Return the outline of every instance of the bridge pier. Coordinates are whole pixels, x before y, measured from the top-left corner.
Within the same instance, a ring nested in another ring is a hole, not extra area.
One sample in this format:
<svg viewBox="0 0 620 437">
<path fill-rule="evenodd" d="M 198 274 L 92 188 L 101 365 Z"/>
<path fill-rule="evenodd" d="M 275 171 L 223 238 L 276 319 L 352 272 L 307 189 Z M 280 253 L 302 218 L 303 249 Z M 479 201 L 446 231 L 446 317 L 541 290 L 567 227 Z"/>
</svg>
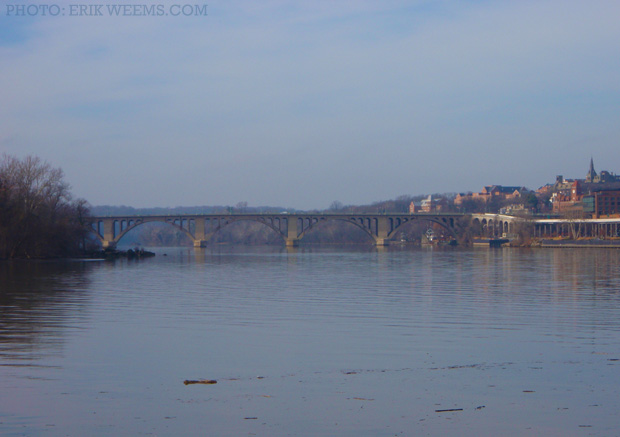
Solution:
<svg viewBox="0 0 620 437">
<path fill-rule="evenodd" d="M 194 239 L 193 243 L 195 248 L 203 248 L 207 247 L 207 236 L 205 231 L 206 229 L 206 219 L 203 217 L 196 217 L 194 220 L 195 224 L 194 235 Z"/>
<path fill-rule="evenodd" d="M 378 235 L 374 236 L 376 246 L 386 246 L 389 244 L 388 241 L 390 229 L 389 222 L 387 217 L 379 217 L 377 223 L 377 234 Z"/>
<path fill-rule="evenodd" d="M 102 242 L 102 248 L 105 250 L 112 250 L 116 248 L 116 241 L 104 240 Z"/>
<path fill-rule="evenodd" d="M 285 240 L 286 246 L 287 247 L 298 247 L 299 245 L 300 240 L 297 238 L 288 238 Z"/>
<path fill-rule="evenodd" d="M 114 228 L 114 220 L 108 219 L 109 220 L 104 220 L 103 225 L 103 237 L 102 246 L 104 250 L 109 249 L 113 250 L 116 246 L 117 242 L 115 241 Z"/>
<path fill-rule="evenodd" d="M 300 239 L 299 238 L 298 226 L 297 219 L 292 217 L 286 217 L 286 228 L 285 241 L 286 247 L 298 247 Z"/>
</svg>

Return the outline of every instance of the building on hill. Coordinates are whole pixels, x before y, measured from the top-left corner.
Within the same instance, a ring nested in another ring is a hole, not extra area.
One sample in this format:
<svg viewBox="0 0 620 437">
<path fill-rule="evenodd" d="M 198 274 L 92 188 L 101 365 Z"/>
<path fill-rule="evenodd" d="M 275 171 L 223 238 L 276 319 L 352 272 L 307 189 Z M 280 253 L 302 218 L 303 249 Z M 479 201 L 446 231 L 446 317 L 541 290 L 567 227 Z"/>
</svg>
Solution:
<svg viewBox="0 0 620 437">
<path fill-rule="evenodd" d="M 485 187 L 478 193 L 458 193 L 453 203 L 458 206 L 462 205 L 466 201 L 472 200 L 487 203 L 494 199 L 505 200 L 518 199 L 530 192 L 526 187 L 512 186 L 490 185 Z"/>
<path fill-rule="evenodd" d="M 536 190 L 536 195 L 540 197 L 551 196 L 556 193 L 559 193 L 570 197 L 570 193 L 573 187 L 573 184 L 579 179 L 565 179 L 563 175 L 557 175 L 554 183 L 545 185 Z M 583 182 L 585 180 L 580 180 Z"/>
<path fill-rule="evenodd" d="M 518 204 L 514 204 L 510 205 L 500 208 L 499 212 L 500 214 L 515 215 L 531 215 L 533 212 L 531 208 L 528 208 L 523 202 Z"/>
<path fill-rule="evenodd" d="M 420 202 L 411 202 L 409 206 L 409 213 L 430 212 L 438 212 L 445 211 L 448 206 L 448 201 L 446 198 L 433 195 L 429 195 L 426 199 L 424 199 Z"/>
<path fill-rule="evenodd" d="M 586 176 L 585 182 L 591 183 L 595 181 L 593 180 L 598 177 L 598 176 L 594 168 L 593 162 L 593 158 L 591 156 L 590 166 L 588 172 Z"/>
<path fill-rule="evenodd" d="M 591 158 L 589 167 L 585 179 L 566 180 L 561 175 L 556 177 L 556 184 L 543 186 L 536 192 L 539 194 L 550 193 L 553 212 L 564 214 L 579 214 L 596 218 L 603 216 L 607 217 L 619 214 L 616 193 L 620 192 L 620 177 L 608 171 L 603 170 L 597 173 L 594 167 L 593 158 Z"/>
<path fill-rule="evenodd" d="M 571 189 L 568 193 L 560 191 L 553 193 L 550 200 L 552 204 L 553 212 L 563 214 L 570 213 L 572 214 L 579 213 L 584 216 L 590 216 L 593 218 L 599 218 L 620 217 L 620 182 L 592 183 L 582 182 L 582 180 L 575 180 L 572 185 Z"/>
<path fill-rule="evenodd" d="M 591 212 L 593 218 L 605 218 L 620 217 L 620 189 L 600 189 L 602 190 L 592 192 L 590 196 L 584 198 L 584 209 L 587 209 L 585 205 L 591 205 L 592 210 Z"/>
<path fill-rule="evenodd" d="M 416 202 L 412 201 L 409 206 L 409 212 L 412 214 L 421 212 L 421 202 Z"/>
<path fill-rule="evenodd" d="M 555 213 L 563 213 L 579 211 L 583 211 L 581 201 L 583 197 L 582 184 L 579 180 L 573 180 L 567 189 L 562 182 L 562 184 L 556 184 L 559 188 L 555 189 L 551 196 L 550 201 L 552 205 L 552 211 Z"/>
<path fill-rule="evenodd" d="M 615 174 L 605 170 L 602 170 L 599 174 L 595 171 L 593 162 L 593 158 L 591 158 L 589 169 L 584 182 L 594 184 L 620 183 L 620 177 Z"/>
</svg>

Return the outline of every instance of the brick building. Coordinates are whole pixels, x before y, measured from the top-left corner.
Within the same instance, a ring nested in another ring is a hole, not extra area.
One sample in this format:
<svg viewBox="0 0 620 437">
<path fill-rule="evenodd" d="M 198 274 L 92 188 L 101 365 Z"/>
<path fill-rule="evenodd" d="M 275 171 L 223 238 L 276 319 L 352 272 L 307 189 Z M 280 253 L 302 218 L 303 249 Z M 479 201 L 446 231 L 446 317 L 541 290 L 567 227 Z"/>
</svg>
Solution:
<svg viewBox="0 0 620 437">
<path fill-rule="evenodd" d="M 592 159 L 585 179 L 577 179 L 572 181 L 566 181 L 559 175 L 556 181 L 550 201 L 551 201 L 554 213 L 582 213 L 585 217 L 590 215 L 594 218 L 620 216 L 620 209 L 618 201 L 620 194 L 620 177 L 607 171 L 596 173 Z M 570 189 L 566 183 L 570 182 Z"/>
<path fill-rule="evenodd" d="M 480 201 L 486 203 L 487 203 L 494 199 L 505 200 L 516 199 L 520 198 L 525 194 L 529 192 L 525 187 L 512 186 L 490 185 L 491 186 L 486 186 L 478 193 L 458 193 L 454 201 L 454 204 L 460 206 L 464 202 L 468 200 Z"/>
<path fill-rule="evenodd" d="M 593 213 L 592 211 L 593 218 L 597 218 L 620 217 L 620 190 L 603 190 L 592 193 L 593 201 Z"/>
<path fill-rule="evenodd" d="M 448 202 L 446 198 L 436 196 L 430 195 L 425 199 L 420 202 L 411 202 L 409 206 L 409 213 L 428 212 L 438 212 L 445 211 L 448 206 Z"/>
</svg>

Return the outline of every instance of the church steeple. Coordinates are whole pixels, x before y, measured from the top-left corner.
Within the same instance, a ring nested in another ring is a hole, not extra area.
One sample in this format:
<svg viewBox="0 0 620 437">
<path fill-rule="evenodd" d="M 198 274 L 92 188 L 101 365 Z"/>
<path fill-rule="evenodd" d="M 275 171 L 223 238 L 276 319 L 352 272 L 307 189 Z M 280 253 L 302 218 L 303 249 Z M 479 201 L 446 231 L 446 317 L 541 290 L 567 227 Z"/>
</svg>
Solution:
<svg viewBox="0 0 620 437">
<path fill-rule="evenodd" d="M 593 182 L 597 175 L 597 174 L 594 168 L 593 162 L 593 158 L 591 157 L 590 165 L 589 170 L 586 177 L 586 182 L 591 183 Z"/>
</svg>

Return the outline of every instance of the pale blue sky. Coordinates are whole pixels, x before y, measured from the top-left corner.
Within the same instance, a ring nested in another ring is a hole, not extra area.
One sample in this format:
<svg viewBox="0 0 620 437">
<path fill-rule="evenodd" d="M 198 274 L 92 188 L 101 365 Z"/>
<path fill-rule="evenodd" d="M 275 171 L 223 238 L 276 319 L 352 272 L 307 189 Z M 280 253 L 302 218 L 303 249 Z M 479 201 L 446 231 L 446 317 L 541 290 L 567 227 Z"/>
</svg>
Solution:
<svg viewBox="0 0 620 437">
<path fill-rule="evenodd" d="M 477 190 L 487 184 L 524 185 L 535 189 L 561 175 L 584 178 L 591 155 L 597 168 L 620 172 L 620 4 L 617 0 L 495 1 L 215 1 L 208 2 L 208 17 L 10 16 L 3 2 L 0 21 L 0 151 L 19 156 L 34 154 L 63 169 L 75 195 L 85 198 L 95 205 L 184 206 L 248 202 L 250 206 L 275 205 L 304 209 L 327 208 L 334 199 L 347 204 L 368 203 L 407 194 Z"/>
</svg>

